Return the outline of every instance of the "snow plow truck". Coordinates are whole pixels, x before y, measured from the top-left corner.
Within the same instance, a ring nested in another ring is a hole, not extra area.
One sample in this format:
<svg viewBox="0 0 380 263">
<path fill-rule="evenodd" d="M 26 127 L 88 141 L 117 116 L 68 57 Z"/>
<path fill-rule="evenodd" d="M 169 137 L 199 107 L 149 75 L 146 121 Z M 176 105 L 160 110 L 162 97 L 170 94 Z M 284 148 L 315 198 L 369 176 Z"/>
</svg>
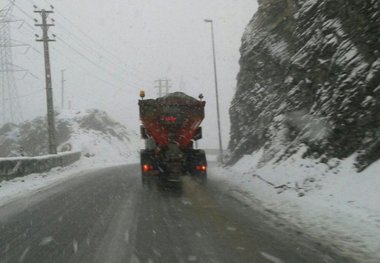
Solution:
<svg viewBox="0 0 380 263">
<path fill-rule="evenodd" d="M 142 180 L 143 184 L 150 183 L 153 178 L 157 178 L 162 182 L 180 184 L 182 175 L 190 175 L 194 177 L 199 181 L 203 183 L 207 181 L 207 164 L 205 150 L 195 149 L 194 145 L 196 141 L 202 138 L 202 129 L 200 125 L 204 117 L 205 102 L 201 93 L 199 96 L 199 100 L 180 92 L 171 93 L 165 96 L 154 99 L 144 99 L 146 92 L 140 91 L 139 109 L 141 124 L 141 136 L 145 141 L 145 148 L 140 151 L 141 168 Z"/>
</svg>

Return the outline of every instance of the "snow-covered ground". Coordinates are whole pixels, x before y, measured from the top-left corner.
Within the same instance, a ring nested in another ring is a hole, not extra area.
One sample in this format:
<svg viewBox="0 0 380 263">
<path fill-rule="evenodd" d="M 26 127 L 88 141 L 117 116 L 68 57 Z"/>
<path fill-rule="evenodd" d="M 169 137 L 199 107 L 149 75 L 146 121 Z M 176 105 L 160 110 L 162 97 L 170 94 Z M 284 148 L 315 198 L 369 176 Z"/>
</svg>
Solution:
<svg viewBox="0 0 380 263">
<path fill-rule="evenodd" d="M 69 148 L 73 151 L 78 151 L 82 153 L 81 160 L 67 167 L 58 167 L 53 169 L 48 172 L 39 174 L 32 174 L 7 181 L 0 181 L 0 206 L 5 204 L 11 201 L 52 186 L 69 179 L 85 174 L 90 170 L 131 163 L 137 163 L 139 159 L 139 150 L 141 147 L 141 141 L 138 135 L 134 132 L 128 130 L 122 125 L 112 120 L 105 112 L 94 110 L 89 110 L 85 111 L 66 111 L 62 112 L 57 116 L 57 120 L 62 123 L 66 123 L 70 130 L 70 138 L 59 146 L 58 149 Z M 38 157 L 9 157 L 1 159 L 13 159 L 46 158 L 49 156 L 42 156 Z M 19 132 L 17 128 L 16 132 Z"/>
<path fill-rule="evenodd" d="M 216 180 L 222 180 L 228 185 L 228 189 L 240 199 L 245 202 L 252 205 L 260 201 L 264 208 L 301 229 L 307 234 L 316 237 L 326 245 L 329 245 L 345 254 L 356 257 L 360 262 L 380 262 L 380 178 L 378 174 L 380 167 L 380 162 L 377 162 L 361 173 L 357 173 L 353 166 L 355 156 L 342 160 L 331 160 L 326 164 L 310 159 L 302 159 L 302 149 L 297 154 L 278 164 L 269 163 L 260 168 L 261 151 L 244 157 L 232 167 L 210 166 L 209 176 Z M 62 168 L 56 168 L 46 173 L 30 175 L 0 182 L 0 206 L 14 200 L 78 176 L 84 175 L 91 170 L 128 163 L 138 163 L 138 150 L 141 146 L 139 138 L 134 138 L 123 146 L 114 142 L 107 137 L 102 138 L 91 133 L 79 134 L 76 140 L 83 142 L 91 156 L 84 158 L 70 166 Z M 215 156 L 207 156 L 211 164 L 216 160 Z M 127 148 L 121 156 L 119 152 Z"/>
<path fill-rule="evenodd" d="M 111 157 L 109 161 L 99 160 L 100 158 L 92 158 L 82 157 L 81 160 L 67 167 L 60 167 L 54 168 L 48 172 L 31 174 L 23 177 L 18 177 L 8 181 L 0 181 L 0 206 L 33 193 L 48 188 L 65 181 L 86 174 L 90 171 L 108 167 L 138 162 L 138 154 L 132 154 L 128 157 L 121 161 L 119 157 L 113 162 Z"/>
<path fill-rule="evenodd" d="M 260 168 L 259 161 L 262 155 L 261 151 L 244 157 L 232 167 L 221 167 L 211 168 L 210 175 L 229 184 L 229 189 L 247 203 L 253 200 L 259 200 L 266 209 L 272 211 L 277 215 L 301 229 L 306 233 L 317 238 L 327 244 L 346 254 L 356 257 L 361 262 L 380 262 L 380 160 L 361 173 L 357 173 L 353 166 L 355 156 L 342 160 L 332 160 L 325 164 L 315 160 L 301 158 L 303 150 L 301 150 L 295 155 L 281 163 L 270 163 Z"/>
</svg>

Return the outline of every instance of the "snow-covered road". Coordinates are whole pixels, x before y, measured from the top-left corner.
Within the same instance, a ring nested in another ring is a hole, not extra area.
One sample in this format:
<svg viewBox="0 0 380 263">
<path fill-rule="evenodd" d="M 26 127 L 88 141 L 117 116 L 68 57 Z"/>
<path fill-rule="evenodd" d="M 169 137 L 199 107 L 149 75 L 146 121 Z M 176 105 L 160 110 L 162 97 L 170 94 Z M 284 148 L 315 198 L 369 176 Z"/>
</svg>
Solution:
<svg viewBox="0 0 380 263">
<path fill-rule="evenodd" d="M 313 240 L 301 230 L 286 224 L 286 222 L 265 211 L 259 202 L 251 198 L 250 205 L 240 200 L 229 184 L 224 183 L 217 174 L 211 174 L 218 169 L 211 167 L 209 182 L 205 187 L 185 178 L 183 191 L 164 191 L 159 188 L 146 189 L 141 186 L 139 165 L 126 165 L 88 171 L 77 176 L 72 175 L 69 180 L 57 182 L 14 200 L 0 206 L 0 262 L 234 262 L 347 262 L 354 261 L 338 255 L 330 248 Z"/>
</svg>

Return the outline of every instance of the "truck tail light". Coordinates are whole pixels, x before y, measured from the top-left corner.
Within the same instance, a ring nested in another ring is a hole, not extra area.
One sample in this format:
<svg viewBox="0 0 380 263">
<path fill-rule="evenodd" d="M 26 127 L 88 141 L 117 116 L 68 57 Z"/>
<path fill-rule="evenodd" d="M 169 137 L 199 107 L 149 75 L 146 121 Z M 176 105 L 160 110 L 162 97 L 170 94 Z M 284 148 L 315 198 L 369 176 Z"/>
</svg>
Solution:
<svg viewBox="0 0 380 263">
<path fill-rule="evenodd" d="M 196 171 L 201 171 L 205 172 L 207 168 L 207 166 L 205 165 L 199 165 L 195 166 Z"/>
<path fill-rule="evenodd" d="M 154 170 L 153 166 L 152 165 L 144 164 L 143 167 L 143 171 L 146 172 L 153 170 Z"/>
</svg>

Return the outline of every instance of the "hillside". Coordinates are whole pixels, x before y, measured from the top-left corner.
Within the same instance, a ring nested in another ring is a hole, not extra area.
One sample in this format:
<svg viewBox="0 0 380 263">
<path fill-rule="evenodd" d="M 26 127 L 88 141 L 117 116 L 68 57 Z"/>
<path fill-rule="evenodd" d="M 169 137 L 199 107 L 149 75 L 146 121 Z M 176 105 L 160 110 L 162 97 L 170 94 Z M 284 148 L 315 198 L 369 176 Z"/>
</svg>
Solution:
<svg viewBox="0 0 380 263">
<path fill-rule="evenodd" d="M 89 110 L 85 111 L 66 111 L 56 114 L 56 124 L 58 148 L 58 152 L 71 151 L 81 151 L 83 156 L 88 157 L 97 161 L 123 161 L 136 153 L 138 149 L 138 144 L 137 135 L 133 132 L 129 131 L 126 127 L 112 119 L 106 112 L 97 110 Z M 47 137 L 47 126 L 45 117 L 38 117 L 31 121 L 24 122 L 19 125 L 11 124 L 7 124 L 0 128 L 0 157 L 23 156 L 36 156 L 48 154 Z"/>
<path fill-rule="evenodd" d="M 229 148 L 231 152 L 230 163 L 234 163 L 244 155 L 263 149 L 259 167 L 271 161 L 280 162 L 295 154 L 302 148 L 303 156 L 319 160 L 326 163 L 333 158 L 343 159 L 355 154 L 356 158 L 354 162 L 359 172 L 380 157 L 380 30 L 380 2 L 373 0 L 270 0 L 265 1 L 261 0 L 259 9 L 247 27 L 242 40 L 240 66 L 237 90 L 230 108 L 231 122 L 231 137 Z"/>
</svg>

